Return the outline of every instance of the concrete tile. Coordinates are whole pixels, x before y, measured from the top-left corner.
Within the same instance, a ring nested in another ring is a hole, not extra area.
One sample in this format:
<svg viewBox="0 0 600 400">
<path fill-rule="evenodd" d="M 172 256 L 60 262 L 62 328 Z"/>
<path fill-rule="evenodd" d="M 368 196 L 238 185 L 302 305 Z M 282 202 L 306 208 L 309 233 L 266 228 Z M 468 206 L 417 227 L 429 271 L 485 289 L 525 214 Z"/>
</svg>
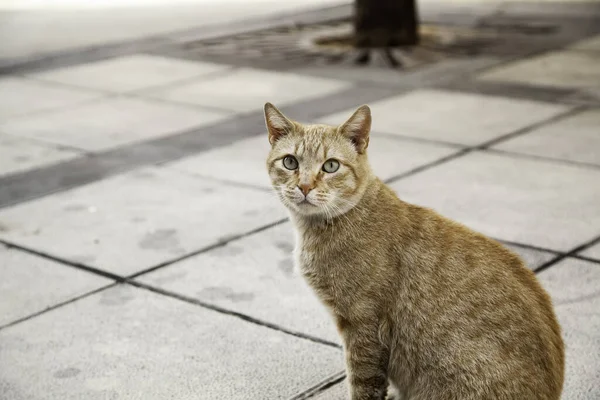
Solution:
<svg viewBox="0 0 600 400">
<path fill-rule="evenodd" d="M 532 160 L 487 153 L 473 153 L 396 182 L 392 186 L 404 200 L 433 208 L 443 214 L 494 238 L 562 251 L 567 251 L 597 235 L 600 224 L 600 186 L 589 184 L 600 180 L 600 171 L 539 160 Z"/>
<path fill-rule="evenodd" d="M 573 259 L 567 259 L 539 274 L 540 281 L 552 297 L 557 315 L 563 331 L 563 335 L 566 345 L 566 376 L 563 394 L 563 399 L 595 399 L 600 398 L 600 388 L 598 381 L 600 374 L 600 298 L 598 290 L 600 286 L 600 265 Z"/>
<path fill-rule="evenodd" d="M 581 255 L 595 259 L 600 260 L 600 244 L 597 244 L 580 253 L 580 255 Z"/>
<path fill-rule="evenodd" d="M 534 270 L 543 264 L 549 261 L 555 257 L 555 254 L 548 252 L 531 249 L 518 246 L 514 245 L 504 244 L 503 245 L 521 257 L 525 264 L 529 269 Z"/>
<path fill-rule="evenodd" d="M 156 138 L 221 121 L 229 117 L 228 113 L 194 109 L 146 100 L 121 98 L 107 98 L 75 108 L 71 108 L 10 121 L 0 125 L 0 130 L 16 136 L 21 136 L 93 151 L 104 150 L 122 145 Z"/>
<path fill-rule="evenodd" d="M 0 291 L 2 298 L 0 302 L 0 327 L 62 302 L 110 284 L 111 280 L 80 270 L 14 249 L 8 248 L 0 243 Z"/>
<path fill-rule="evenodd" d="M 592 109 L 561 120 L 555 123 L 543 126 L 537 129 L 504 142 L 499 143 L 495 148 L 508 151 L 531 155 L 549 157 L 579 162 L 592 163 L 600 165 L 600 110 Z"/>
<path fill-rule="evenodd" d="M 272 188 L 265 163 L 270 148 L 266 134 L 237 142 L 231 145 L 212 150 L 171 163 L 166 166 L 180 170 L 201 175 L 239 183 Z M 416 142 L 383 136 L 373 132 L 368 151 L 370 161 L 375 172 L 381 179 L 387 179 L 417 167 L 435 161 L 458 150 L 449 146 Z"/>
<path fill-rule="evenodd" d="M 431 90 L 418 90 L 408 94 L 387 99 L 370 104 L 373 116 L 373 130 L 389 133 L 467 145 L 478 145 L 490 140 L 552 117 L 567 110 L 567 107 L 545 103 L 491 96 Z M 339 124 L 345 121 L 354 110 L 348 110 L 321 119 L 323 123 Z"/>
<path fill-rule="evenodd" d="M 140 277 L 142 282 L 242 313 L 276 324 L 290 330 L 322 338 L 330 341 L 339 342 L 338 335 L 331 317 L 317 299 L 301 276 L 294 271 L 292 252 L 294 245 L 292 226 L 288 223 L 248 237 L 225 246 L 183 261 Z"/>
<path fill-rule="evenodd" d="M 280 72 L 264 71 L 246 68 L 242 68 L 230 73 L 210 80 L 200 79 L 180 85 L 175 85 L 167 88 L 146 92 L 150 96 L 172 101 L 219 108 L 241 112 L 260 111 L 265 102 L 271 102 L 278 106 L 281 106 L 324 96 L 341 90 L 350 87 L 350 83 L 338 80 L 305 76 Z"/>
<path fill-rule="evenodd" d="M 151 55 L 136 54 L 130 56 L 120 57 L 107 60 L 57 69 L 46 72 L 30 75 L 34 78 L 42 80 L 67 84 L 80 87 L 122 93 L 175 82 L 180 80 L 212 73 L 230 68 L 224 65 L 202 62 L 193 62 Z"/>
<path fill-rule="evenodd" d="M 171 168 L 181 171 L 222 180 L 267 188 L 271 187 L 266 165 L 266 161 L 270 147 L 266 133 L 259 136 L 237 141 L 230 145 L 217 148 L 173 162 L 165 164 L 165 168 Z"/>
<path fill-rule="evenodd" d="M 0 211 L 0 222 L 4 227 L 0 237 L 51 254 L 123 275 L 128 275 L 218 242 L 232 235 L 246 232 L 283 218 L 287 214 L 274 195 L 258 191 L 221 185 L 184 174 L 157 168 L 146 168 L 25 203 Z"/>
<path fill-rule="evenodd" d="M 339 350 L 288 335 L 170 298 L 127 286 L 119 286 L 78 301 L 21 324 L 0 331 L 0 379 L 5 398 L 15 400 L 39 398 L 73 400 L 85 399 L 94 400 L 119 398 L 152 400 L 173 399 L 194 399 L 203 400 L 226 399 L 249 400 L 286 399 L 342 369 L 342 354 Z"/>
<path fill-rule="evenodd" d="M 11 117 L 22 116 L 30 113 L 55 109 L 74 105 L 100 96 L 99 94 L 78 89 L 61 87 L 51 84 L 15 77 L 0 78 L 0 122 Z"/>
<path fill-rule="evenodd" d="M 563 88 L 600 88 L 600 52 L 565 51 L 547 53 L 539 56 L 492 69 L 480 75 L 478 79 L 503 82 L 510 82 L 522 84 Z"/>
<path fill-rule="evenodd" d="M 568 49 L 587 51 L 600 51 L 600 34 L 595 36 L 582 40 L 569 47 Z"/>
<path fill-rule="evenodd" d="M 78 156 L 77 152 L 65 149 L 47 145 L 28 139 L 21 138 L 0 134 L 0 176 L 12 174 L 43 166 L 57 162 L 71 159 Z"/>
</svg>

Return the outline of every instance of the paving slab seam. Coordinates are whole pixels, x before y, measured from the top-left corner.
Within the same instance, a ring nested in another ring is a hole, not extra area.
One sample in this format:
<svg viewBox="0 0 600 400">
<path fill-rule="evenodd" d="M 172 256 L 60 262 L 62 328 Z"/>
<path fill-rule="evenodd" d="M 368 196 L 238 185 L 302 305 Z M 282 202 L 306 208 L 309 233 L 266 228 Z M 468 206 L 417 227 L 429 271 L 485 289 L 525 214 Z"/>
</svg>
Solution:
<svg viewBox="0 0 600 400">
<path fill-rule="evenodd" d="M 576 254 L 578 255 L 573 255 L 569 257 L 593 263 L 598 264 L 600 265 L 600 259 L 597 259 L 582 255 Z"/>
<path fill-rule="evenodd" d="M 306 390 L 288 399 L 289 400 L 304 400 L 312 398 L 320 394 L 330 388 L 342 382 L 346 377 L 345 369 L 328 377 L 322 381 Z"/>
<path fill-rule="evenodd" d="M 336 343 L 314 336 L 291 330 L 269 322 L 238 312 L 190 297 L 142 283 L 138 281 L 128 280 L 126 284 L 179 300 L 188 303 L 196 305 L 215 312 L 238 318 L 245 321 L 293 336 L 299 338 L 338 349 L 342 350 L 342 346 Z"/>
<path fill-rule="evenodd" d="M 410 142 L 417 143 L 434 145 L 446 147 L 452 147 L 456 149 L 465 149 L 470 146 L 462 144 L 452 142 L 448 142 L 436 139 L 411 136 L 402 134 L 381 132 L 375 131 L 371 131 L 370 136 L 374 140 L 378 140 L 376 139 L 380 137 L 401 142 L 407 141 Z"/>
<path fill-rule="evenodd" d="M 70 83 L 53 81 L 48 80 L 30 75 L 17 75 L 23 78 L 37 82 L 51 85 L 57 87 L 93 92 L 103 96 L 91 99 L 88 102 L 101 101 L 114 98 L 125 98 L 142 100 L 152 102 L 179 106 L 191 109 L 213 111 L 232 114 L 242 115 L 246 113 L 235 112 L 234 110 L 211 106 L 195 104 L 170 100 L 166 100 L 159 97 L 154 97 L 148 94 L 152 91 L 179 85 L 188 82 L 197 80 L 202 78 L 211 79 L 227 75 L 239 68 L 232 66 L 225 66 L 225 70 L 201 74 L 179 80 L 173 81 L 167 84 L 162 84 L 154 86 L 150 86 L 136 90 L 121 92 L 104 89 L 85 87 Z M 17 118 L 19 118 L 46 113 L 67 109 L 75 109 L 87 103 L 87 101 L 48 110 L 44 110 L 21 115 Z"/>
<path fill-rule="evenodd" d="M 47 141 L 36 138 L 28 137 L 24 137 L 10 133 L 0 130 L 0 134 L 10 137 L 30 142 L 30 143 L 55 149 L 67 151 L 75 153 L 80 157 L 87 156 L 93 154 L 91 151 L 86 150 L 76 147 L 64 144 L 61 144 Z M 12 174 L 4 174 L 1 179 Z M 29 170 L 39 169 L 35 167 Z"/>
<path fill-rule="evenodd" d="M 516 130 L 513 132 L 497 137 L 482 144 L 473 147 L 474 150 L 484 150 L 503 142 L 525 134 L 542 127 L 562 120 L 575 115 L 587 109 L 583 104 L 579 106 L 574 106 L 570 109 L 560 113 L 552 117 L 537 122 Z"/>
<path fill-rule="evenodd" d="M 7 248 L 18 250 L 35 256 L 53 261 L 70 267 L 89 272 L 93 274 L 101 276 L 105 278 L 111 279 L 119 283 L 126 282 L 127 278 L 93 267 L 78 262 L 74 262 L 64 258 L 54 256 L 48 253 L 40 251 L 11 242 L 4 239 L 0 239 L 0 244 L 4 244 Z"/>
<path fill-rule="evenodd" d="M 123 276 L 77 262 L 70 261 L 70 260 L 24 246 L 13 243 L 4 239 L 0 239 L 0 243 L 10 248 L 40 257 L 74 268 L 78 269 L 116 281 L 118 283 L 127 283 L 134 279 L 146 274 L 196 256 L 209 251 L 219 248 L 280 225 L 289 221 L 288 217 L 237 235 L 232 235 L 228 238 L 219 242 L 188 253 L 182 256 L 169 260 L 127 276 Z"/>
<path fill-rule="evenodd" d="M 465 148 L 449 155 L 433 161 L 414 168 L 399 174 L 391 177 L 385 180 L 384 183 L 389 184 L 396 182 L 400 180 L 417 174 L 435 167 L 461 157 L 474 151 L 474 148 Z"/>
<path fill-rule="evenodd" d="M 574 104 L 567 100 L 572 96 L 579 93 L 580 89 L 573 89 L 555 88 L 536 86 L 529 86 L 524 84 L 491 82 L 474 80 L 470 77 L 467 79 L 462 79 L 438 82 L 434 82 L 430 87 L 436 89 L 461 93 L 467 93 L 479 95 L 498 96 L 509 98 L 527 100 L 569 106 Z"/>
<path fill-rule="evenodd" d="M 120 283 L 115 282 L 75 297 L 69 299 L 53 305 L 45 309 L 23 317 L 16 320 L 0 326 L 0 331 L 15 325 L 22 323 L 49 312 L 93 295 L 113 287 Z"/>
<path fill-rule="evenodd" d="M 542 156 L 522 153 L 506 150 L 494 148 L 486 148 L 482 149 L 477 149 L 477 151 L 496 154 L 511 157 L 522 159 L 527 159 L 537 161 L 544 161 L 567 165 L 582 168 L 600 170 L 600 165 L 598 164 L 570 160 L 553 157 Z"/>
<path fill-rule="evenodd" d="M 599 243 L 600 243 L 600 235 L 576 247 L 565 253 L 558 255 L 557 256 L 536 268 L 534 271 L 537 274 L 551 267 L 561 261 L 569 257 L 579 258 L 578 253 L 587 249 Z"/>
<path fill-rule="evenodd" d="M 68 109 L 72 109 L 101 101 L 103 101 L 119 96 L 113 93 L 104 93 L 96 92 L 98 95 L 98 97 L 94 97 L 72 103 L 66 106 L 62 106 L 26 112 L 22 114 L 19 114 L 9 118 L 12 120 L 16 120 L 23 119 L 34 116 L 33 117 L 46 114 L 50 114 L 59 111 Z M 48 86 L 62 86 L 64 89 L 64 85 L 60 84 L 61 85 L 52 83 Z M 48 143 L 52 142 L 47 142 L 36 139 L 41 142 Z M 81 152 L 83 150 L 79 149 L 77 150 Z M 42 83 L 46 84 L 49 82 L 44 82 Z"/>
<path fill-rule="evenodd" d="M 409 177 L 458 158 L 475 151 L 488 151 L 489 147 L 497 144 L 509 139 L 522 135 L 546 125 L 556 122 L 576 114 L 588 108 L 585 106 L 575 106 L 575 107 L 553 117 L 529 125 L 525 127 L 493 139 L 482 144 L 469 147 L 462 147 L 456 152 L 426 164 L 419 166 L 387 179 L 383 182 L 387 184 L 393 183 L 407 177 Z M 523 158 L 538 159 L 541 157 L 518 154 L 520 153 L 504 152 L 508 155 L 515 155 Z M 560 163 L 563 163 L 563 160 L 551 158 L 545 159 L 543 160 Z M 586 162 L 586 167 L 598 168 L 598 166 L 591 164 L 589 166 Z"/>
<path fill-rule="evenodd" d="M 559 251 L 555 250 L 524 243 L 501 239 L 492 237 L 490 237 L 490 238 L 499 242 L 503 244 L 515 246 L 525 249 L 533 250 L 541 252 L 545 252 L 557 255 L 561 255 L 566 253 Z"/>
<path fill-rule="evenodd" d="M 280 225 L 288 221 L 288 218 L 284 218 L 269 224 L 261 226 L 250 231 L 235 235 L 231 235 L 227 240 L 222 240 L 216 243 L 188 253 L 179 257 L 166 261 L 130 275 L 126 277 L 128 281 L 139 277 L 145 274 L 155 271 L 173 264 L 196 256 L 218 248 L 223 247 L 231 243 Z"/>
</svg>

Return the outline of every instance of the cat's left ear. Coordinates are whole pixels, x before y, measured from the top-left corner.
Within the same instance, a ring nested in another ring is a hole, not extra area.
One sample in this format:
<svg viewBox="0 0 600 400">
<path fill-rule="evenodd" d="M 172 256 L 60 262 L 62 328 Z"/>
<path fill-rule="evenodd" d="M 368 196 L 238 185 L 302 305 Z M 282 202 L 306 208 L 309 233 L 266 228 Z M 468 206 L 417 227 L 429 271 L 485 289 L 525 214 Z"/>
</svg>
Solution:
<svg viewBox="0 0 600 400">
<path fill-rule="evenodd" d="M 351 117 L 343 124 L 337 130 L 352 141 L 355 146 L 358 153 L 360 154 L 364 153 L 368 146 L 369 140 L 369 135 L 371 127 L 371 113 L 370 109 L 366 104 L 357 109 Z"/>
<path fill-rule="evenodd" d="M 294 123 L 290 120 L 280 111 L 271 103 L 266 103 L 264 107 L 265 118 L 266 124 L 268 131 L 270 144 L 272 145 L 278 140 L 292 131 L 294 127 Z"/>
</svg>

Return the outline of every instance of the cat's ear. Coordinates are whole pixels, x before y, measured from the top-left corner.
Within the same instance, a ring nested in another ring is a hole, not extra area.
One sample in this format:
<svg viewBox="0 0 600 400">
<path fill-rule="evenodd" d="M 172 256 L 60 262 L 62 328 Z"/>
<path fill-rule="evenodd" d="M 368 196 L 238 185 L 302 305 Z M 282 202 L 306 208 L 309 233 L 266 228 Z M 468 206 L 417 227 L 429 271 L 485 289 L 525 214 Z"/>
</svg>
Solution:
<svg viewBox="0 0 600 400">
<path fill-rule="evenodd" d="M 266 103 L 264 107 L 265 118 L 266 124 L 268 130 L 269 140 L 270 144 L 272 145 L 278 140 L 282 137 L 290 133 L 293 129 L 294 123 L 286 117 L 271 103 Z"/>
<path fill-rule="evenodd" d="M 369 142 L 369 135 L 371 127 L 371 113 L 370 109 L 366 104 L 357 109 L 351 117 L 343 124 L 338 129 L 338 131 L 352 141 L 355 146 L 358 153 L 361 154 L 365 152 Z"/>
</svg>

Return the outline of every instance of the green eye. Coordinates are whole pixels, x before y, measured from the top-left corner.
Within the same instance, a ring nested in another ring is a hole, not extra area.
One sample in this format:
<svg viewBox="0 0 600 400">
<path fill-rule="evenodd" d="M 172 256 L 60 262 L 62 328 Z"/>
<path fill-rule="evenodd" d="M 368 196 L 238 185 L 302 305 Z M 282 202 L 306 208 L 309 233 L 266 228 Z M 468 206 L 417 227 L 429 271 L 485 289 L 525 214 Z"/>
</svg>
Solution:
<svg viewBox="0 0 600 400">
<path fill-rule="evenodd" d="M 338 170 L 340 165 L 338 161 L 334 159 L 329 159 L 324 163 L 322 168 L 325 172 L 329 173 L 333 173 L 337 171 Z"/>
<path fill-rule="evenodd" d="M 296 170 L 298 167 L 298 162 L 295 157 L 289 155 L 283 158 L 283 164 L 286 169 L 291 170 Z"/>
</svg>

